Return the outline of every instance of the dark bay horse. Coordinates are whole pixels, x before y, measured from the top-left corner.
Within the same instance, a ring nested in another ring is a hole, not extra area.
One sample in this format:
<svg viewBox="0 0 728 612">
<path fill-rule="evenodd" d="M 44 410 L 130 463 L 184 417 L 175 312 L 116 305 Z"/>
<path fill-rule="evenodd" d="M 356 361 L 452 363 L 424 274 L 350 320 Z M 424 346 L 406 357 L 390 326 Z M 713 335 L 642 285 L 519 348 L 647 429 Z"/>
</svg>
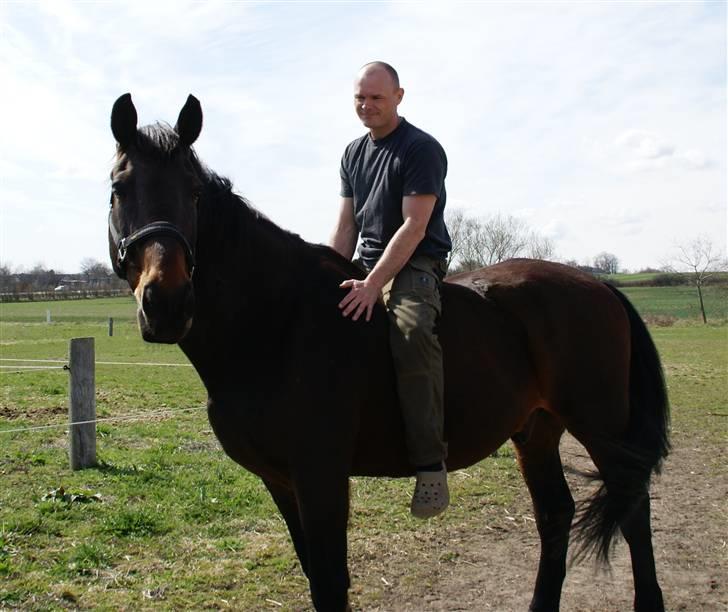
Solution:
<svg viewBox="0 0 728 612">
<path fill-rule="evenodd" d="M 128 281 L 137 299 L 140 331 L 146 341 L 180 344 L 207 388 L 209 421 L 227 455 L 262 479 L 285 519 L 317 610 L 345 611 L 348 607 L 347 531 L 350 475 L 403 477 L 413 474 L 406 458 L 384 307 L 378 304 L 371 323 L 343 318 L 337 306 L 344 294 L 338 283 L 362 275 L 355 266 L 327 247 L 308 243 L 272 223 L 231 190 L 231 184 L 202 165 L 191 148 L 202 128 L 200 103 L 190 95 L 174 128 L 158 124 L 137 129 L 137 115 L 129 93 L 115 102 L 110 122 L 117 145 L 109 219 L 109 252 L 115 272 Z M 585 553 L 595 552 L 606 561 L 618 529 L 628 542 L 633 568 L 636 611 L 664 609 L 656 574 L 651 540 L 649 482 L 669 450 L 667 397 L 659 357 L 643 322 L 622 293 L 582 272 L 559 264 L 513 259 L 480 271 L 450 277 L 442 289 L 443 314 L 438 328 L 445 362 L 447 465 L 452 472 L 481 460 L 511 437 L 534 507 L 542 551 L 530 610 L 558 610 L 566 568 L 567 548 L 575 505 L 564 477 L 558 445 L 566 429 L 584 445 L 596 466 L 602 483 L 575 524 Z"/>
</svg>

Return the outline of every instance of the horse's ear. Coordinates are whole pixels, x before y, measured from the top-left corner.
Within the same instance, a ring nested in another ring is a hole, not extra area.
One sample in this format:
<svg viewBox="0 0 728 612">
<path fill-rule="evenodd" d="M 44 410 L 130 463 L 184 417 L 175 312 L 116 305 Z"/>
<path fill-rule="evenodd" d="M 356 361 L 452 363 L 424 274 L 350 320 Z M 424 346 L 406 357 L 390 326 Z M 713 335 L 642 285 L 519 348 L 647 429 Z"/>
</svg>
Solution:
<svg viewBox="0 0 728 612">
<path fill-rule="evenodd" d="M 137 113 L 132 101 L 130 92 L 119 97 L 115 102 L 112 109 L 111 120 L 111 126 L 112 132 L 117 142 L 124 149 L 135 140 L 136 136 L 137 117 Z"/>
<path fill-rule="evenodd" d="M 190 93 L 185 104 L 181 110 L 176 124 L 174 129 L 178 133 L 181 143 L 187 146 L 191 146 L 196 140 L 201 132 L 203 119 L 201 106 L 199 100 Z"/>
</svg>

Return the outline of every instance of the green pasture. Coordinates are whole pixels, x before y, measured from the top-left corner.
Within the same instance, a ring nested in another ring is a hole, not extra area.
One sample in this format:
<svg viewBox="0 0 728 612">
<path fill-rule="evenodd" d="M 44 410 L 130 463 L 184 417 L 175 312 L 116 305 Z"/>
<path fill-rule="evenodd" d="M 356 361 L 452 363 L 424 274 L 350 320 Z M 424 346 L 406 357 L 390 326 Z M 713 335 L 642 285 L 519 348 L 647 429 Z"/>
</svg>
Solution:
<svg viewBox="0 0 728 612">
<path fill-rule="evenodd" d="M 651 281 L 663 273 L 661 272 L 645 272 L 641 273 L 619 273 L 603 275 L 603 278 L 610 281 L 623 283 L 627 283 Z"/>
<path fill-rule="evenodd" d="M 66 359 L 70 337 L 94 336 L 97 361 L 182 364 L 187 362 L 178 347 L 144 344 L 138 335 L 131 298 L 0 305 L 0 366 L 0 401 L 0 609 L 200 609 L 204 607 L 243 609 L 308 609 L 308 590 L 282 522 L 261 482 L 224 456 L 206 420 L 204 390 L 192 367 L 96 365 L 99 467 L 71 473 L 66 454 L 67 373 L 51 362 L 52 370 L 20 370 L 11 366 L 37 364 L 7 359 Z M 725 443 L 728 387 L 728 326 L 687 324 L 651 328 L 664 362 L 672 402 L 674 439 L 698 435 L 707 444 Z M 351 547 L 359 560 L 379 554 L 403 534 L 437 534 L 436 524 L 417 522 L 407 514 L 411 481 L 357 478 L 352 480 Z M 451 476 L 453 505 L 441 520 L 456 526 L 494 506 L 506 508 L 523 485 L 509 444 L 495 456 Z M 658 305 L 650 302 L 648 293 L 626 291 L 642 311 L 691 314 L 681 293 L 669 295 Z M 375 595 L 354 593 L 355 608 L 382 606 Z M 107 334 L 108 316 L 115 317 L 114 337 Z M 715 464 L 716 475 L 725 473 L 725 466 Z M 46 309 L 51 309 L 52 323 L 46 324 Z M 453 553 L 444 543 L 443 558 Z"/>
<path fill-rule="evenodd" d="M 113 317 L 115 321 L 131 322 L 136 320 L 134 296 L 124 297 L 71 300 L 58 300 L 43 302 L 16 302 L 0 303 L 0 321 L 4 322 L 25 323 L 45 323 L 47 319 L 47 311 L 51 312 L 51 322 L 74 323 L 89 323 L 99 325 L 106 325 L 109 317 Z"/>
<path fill-rule="evenodd" d="M 679 277 L 685 285 L 690 285 L 693 280 L 693 275 L 688 272 L 677 273 L 673 272 L 642 272 L 638 273 L 620 273 L 599 275 L 601 279 L 626 285 L 639 284 L 655 281 L 662 277 L 666 276 Z M 728 272 L 717 272 L 711 274 L 707 284 L 722 284 L 724 285 L 728 283 Z"/>
<path fill-rule="evenodd" d="M 695 287 L 682 285 L 669 287 L 633 287 L 625 286 L 619 288 L 630 300 L 644 318 L 657 317 L 680 319 L 686 322 L 695 321 L 702 322 L 697 291 Z M 728 285 L 710 285 L 703 288 L 703 295 L 706 313 L 709 322 L 724 322 L 728 317 Z"/>
</svg>

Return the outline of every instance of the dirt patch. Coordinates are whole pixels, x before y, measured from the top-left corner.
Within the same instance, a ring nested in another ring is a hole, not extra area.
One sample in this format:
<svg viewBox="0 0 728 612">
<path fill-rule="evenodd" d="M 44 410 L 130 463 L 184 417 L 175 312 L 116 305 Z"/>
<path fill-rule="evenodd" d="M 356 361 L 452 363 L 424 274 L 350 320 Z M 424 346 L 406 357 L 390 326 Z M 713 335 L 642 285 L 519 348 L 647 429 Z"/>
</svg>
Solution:
<svg viewBox="0 0 728 612">
<path fill-rule="evenodd" d="M 452 525 L 435 519 L 414 534 L 394 537 L 390 534 L 380 541 L 358 539 L 355 531 L 350 532 L 350 569 L 352 573 L 352 604 L 354 609 L 404 611 L 472 611 L 479 610 L 522 611 L 528 609 L 538 562 L 539 544 L 530 501 L 525 485 L 511 507 L 487 507 L 463 524 Z M 672 440 L 675 447 L 660 476 L 652 484 L 652 522 L 657 571 L 665 599 L 668 610 L 728 610 L 726 579 L 728 575 L 728 485 L 724 467 L 728 458 L 728 449 L 708 446 L 698 439 Z M 599 570 L 591 560 L 569 568 L 562 596 L 562 611 L 596 612 L 632 610 L 633 596 L 631 567 L 627 545 L 622 541 L 617 544 L 610 571 Z M 592 465 L 581 446 L 566 435 L 561 450 L 565 466 L 580 470 L 591 469 Z M 567 476 L 575 500 L 585 499 L 594 485 L 577 476 Z"/>
<path fill-rule="evenodd" d="M 46 405 L 48 404 L 37 407 L 27 408 L 24 409 L 11 406 L 0 405 L 0 417 L 9 421 L 19 420 L 24 419 L 36 424 L 43 417 L 62 415 L 66 416 L 68 413 L 68 409 L 67 405 Z M 42 425 L 46 424 L 43 420 L 39 423 Z"/>
</svg>

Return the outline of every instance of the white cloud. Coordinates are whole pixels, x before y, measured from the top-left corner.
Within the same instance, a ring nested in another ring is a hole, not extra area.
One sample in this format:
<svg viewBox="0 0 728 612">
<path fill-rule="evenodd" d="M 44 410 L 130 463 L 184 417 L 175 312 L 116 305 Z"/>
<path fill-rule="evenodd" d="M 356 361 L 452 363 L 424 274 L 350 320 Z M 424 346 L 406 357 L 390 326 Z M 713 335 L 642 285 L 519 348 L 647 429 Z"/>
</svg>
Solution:
<svg viewBox="0 0 728 612">
<path fill-rule="evenodd" d="M 675 151 L 674 147 L 664 142 L 659 140 L 657 136 L 646 131 L 638 130 L 628 130 L 616 138 L 616 144 L 629 148 L 637 157 L 650 160 L 672 156 Z"/>
<path fill-rule="evenodd" d="M 615 139 L 615 144 L 628 152 L 630 156 L 627 166 L 631 169 L 639 171 L 679 169 L 694 170 L 703 170 L 711 165 L 710 161 L 702 151 L 696 149 L 684 150 L 677 150 L 675 146 L 663 140 L 655 134 L 644 130 L 636 130 L 632 129 L 624 132 Z"/>
<path fill-rule="evenodd" d="M 706 157 L 702 151 L 692 149 L 682 152 L 676 155 L 676 159 L 690 169 L 704 169 L 710 166 L 711 162 Z"/>
<path fill-rule="evenodd" d="M 566 223 L 558 219 L 551 219 L 542 226 L 537 228 L 540 233 L 556 242 L 558 242 L 568 237 L 571 231 Z"/>
</svg>

